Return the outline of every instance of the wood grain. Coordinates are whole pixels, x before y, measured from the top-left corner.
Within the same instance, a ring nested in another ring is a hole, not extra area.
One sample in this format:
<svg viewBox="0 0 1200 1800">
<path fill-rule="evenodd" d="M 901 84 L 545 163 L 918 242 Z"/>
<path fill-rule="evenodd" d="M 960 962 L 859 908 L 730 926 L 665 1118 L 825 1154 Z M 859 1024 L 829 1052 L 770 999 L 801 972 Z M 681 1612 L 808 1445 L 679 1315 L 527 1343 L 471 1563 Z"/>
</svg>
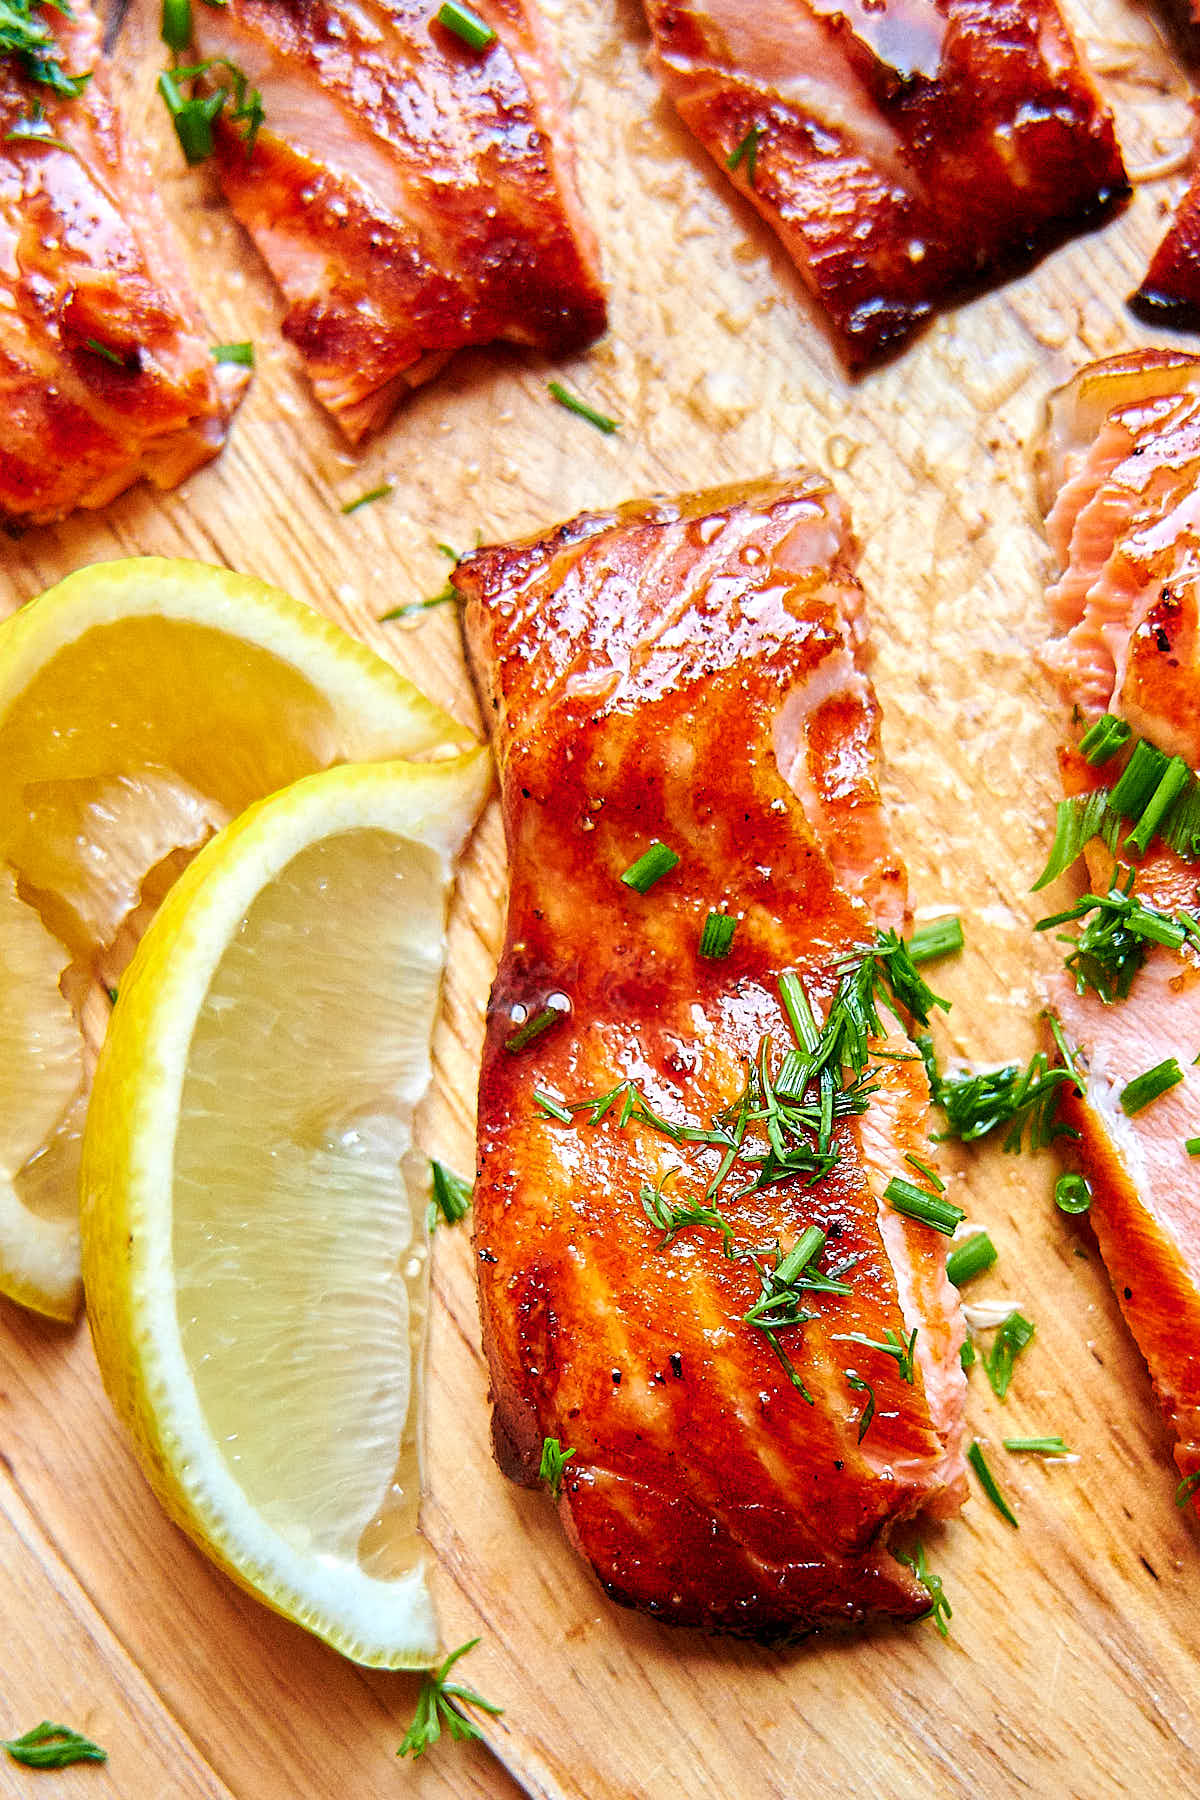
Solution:
<svg viewBox="0 0 1200 1800">
<path fill-rule="evenodd" d="M 644 67 L 645 32 L 635 0 L 559 0 L 545 9 L 568 70 L 586 201 L 602 237 L 614 319 L 608 339 L 565 372 L 507 352 L 464 355 L 356 459 L 313 406 L 277 333 L 279 303 L 204 172 L 181 170 L 153 95 L 155 19 L 135 10 L 122 41 L 129 104 L 183 233 L 215 339 L 256 339 L 260 369 L 225 456 L 172 496 L 130 493 L 104 515 L 29 534 L 3 552 L 0 611 L 88 560 L 147 552 L 199 556 L 275 579 L 363 636 L 463 718 L 476 717 L 453 615 L 440 608 L 409 629 L 376 622 L 392 604 L 440 589 L 446 570 L 435 544 L 508 536 L 632 495 L 704 485 L 807 459 L 831 470 L 862 534 L 892 806 L 919 916 L 961 910 L 970 948 L 938 975 L 955 1003 L 940 1048 L 990 1062 L 1028 1054 L 1051 948 L 1027 929 L 1041 909 L 1026 892 L 1044 856 L 1053 812 L 1056 702 L 1037 664 L 1047 566 L 1029 462 L 1046 391 L 1083 358 L 1154 338 L 1123 310 L 1182 178 L 1142 184 L 1127 214 L 1010 285 L 943 318 L 898 363 L 855 384 L 846 381 L 785 259 L 662 104 Z M 676 1634 L 611 1608 L 566 1546 L 544 1498 L 511 1489 L 492 1466 L 468 1237 L 439 1233 L 430 1349 L 427 1506 L 447 1642 L 484 1632 L 469 1677 L 507 1709 L 487 1730 L 497 1754 L 529 1793 L 569 1800 L 824 1796 L 1200 1795 L 1196 1525 L 1172 1507 L 1173 1471 L 1144 1370 L 1122 1327 L 1087 1229 L 1054 1212 L 1051 1160 L 986 1151 L 958 1162 L 951 1195 L 992 1231 L 1002 1257 L 971 1295 L 1018 1300 L 1039 1327 L 1004 1407 L 974 1377 L 969 1415 L 1021 1520 L 1015 1533 L 977 1496 L 961 1520 L 926 1540 L 955 1608 L 949 1643 L 926 1626 L 773 1653 Z M 414 1683 L 353 1668 L 225 1583 L 159 1515 L 103 1402 L 86 1337 L 0 1311 L 0 1573 L 21 1640 L 1 1686 L 4 1734 L 60 1712 L 109 1743 L 109 1769 L 43 1779 L 40 1790 L 300 1799 L 385 1792 L 500 1797 L 517 1790 L 482 1750 L 446 1745 L 416 1768 L 393 1761 Z M 503 900 L 503 846 L 489 814 L 463 866 L 428 1136 L 450 1163 L 470 1167 L 475 1067 Z M 1184 85 L 1143 12 L 1110 0 L 1069 9 L 1102 68 L 1131 164 L 1149 166 L 1190 130 Z M 550 404 L 543 383 L 554 372 L 624 425 L 610 440 Z M 1061 1431 L 1081 1460 L 1058 1466 L 1005 1456 L 1002 1436 Z M 395 495 L 344 519 L 339 504 L 390 478 Z M 32 1792 L 33 1778 L 0 1764 L 0 1793 Z"/>
</svg>

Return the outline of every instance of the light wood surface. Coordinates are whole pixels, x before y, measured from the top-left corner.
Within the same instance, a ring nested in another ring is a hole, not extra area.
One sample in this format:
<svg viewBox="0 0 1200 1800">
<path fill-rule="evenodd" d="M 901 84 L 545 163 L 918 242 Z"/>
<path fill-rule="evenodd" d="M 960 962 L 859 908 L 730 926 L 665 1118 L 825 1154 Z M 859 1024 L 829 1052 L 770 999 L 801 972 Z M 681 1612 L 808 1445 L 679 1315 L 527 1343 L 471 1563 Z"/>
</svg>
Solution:
<svg viewBox="0 0 1200 1800">
<path fill-rule="evenodd" d="M 216 340 L 255 338 L 259 372 L 224 457 L 166 498 L 143 492 L 0 549 L 0 610 L 7 610 L 82 562 L 145 552 L 199 556 L 274 579 L 358 632 L 464 718 L 475 716 L 452 609 L 435 610 L 413 627 L 378 625 L 377 614 L 442 586 L 446 568 L 434 545 L 513 535 L 630 496 L 695 487 L 809 459 L 834 474 L 863 537 L 891 802 L 919 916 L 961 910 L 970 948 L 938 977 L 955 1002 L 940 1048 L 990 1062 L 1028 1054 L 1051 946 L 1027 929 L 1042 908 L 1026 892 L 1043 859 L 1053 812 L 1055 703 L 1038 665 L 1046 565 L 1029 462 L 1045 392 L 1081 359 L 1152 337 L 1123 311 L 1180 178 L 1145 183 L 1125 216 L 937 324 L 900 362 L 853 385 L 843 377 L 784 258 L 663 106 L 644 67 L 645 31 L 634 0 L 557 0 L 545 10 L 565 63 L 582 147 L 582 187 L 603 243 L 613 329 L 588 357 L 557 371 L 505 350 L 461 356 L 360 458 L 349 456 L 310 399 L 277 335 L 278 301 L 204 171 L 183 171 L 153 94 L 155 19 L 135 11 L 121 43 L 130 108 L 183 233 Z M 976 1494 L 961 1520 L 926 1539 L 955 1608 L 949 1643 L 927 1625 L 773 1653 L 671 1633 L 611 1607 L 565 1545 L 546 1500 L 508 1486 L 492 1464 L 468 1235 L 439 1233 L 430 1349 L 427 1520 L 447 1643 L 484 1634 L 464 1674 L 507 1710 L 485 1728 L 498 1757 L 529 1794 L 572 1800 L 812 1797 L 1200 1795 L 1200 1641 L 1197 1530 L 1172 1504 L 1174 1474 L 1143 1366 L 1125 1334 L 1088 1231 L 1051 1207 L 1052 1162 L 990 1150 L 958 1160 L 951 1193 L 995 1236 L 1002 1260 L 970 1295 L 1018 1300 L 1039 1328 L 1003 1408 L 974 1375 L 969 1415 L 1021 1520 L 1016 1533 Z M 0 1793 L 354 1800 L 387 1793 L 504 1799 L 515 1783 L 481 1748 L 445 1744 L 417 1767 L 394 1761 L 416 1683 L 353 1668 L 231 1587 L 161 1518 L 104 1403 L 86 1338 L 0 1307 L 0 1591 L 6 1600 L 0 1736 L 61 1716 L 109 1746 L 108 1767 L 34 1777 L 0 1760 Z M 493 811 L 467 856 L 456 910 L 431 1140 L 457 1168 L 470 1168 L 474 1073 L 502 906 L 503 852 Z M 1071 14 L 1101 62 L 1131 164 L 1148 166 L 1188 134 L 1185 88 L 1142 10 L 1099 0 Z M 546 376 L 557 373 L 624 426 L 608 440 L 548 402 Z M 1002 1436 L 1061 1431 L 1080 1461 L 1051 1467 L 1003 1453 Z M 390 478 L 395 495 L 346 519 L 339 504 Z"/>
</svg>

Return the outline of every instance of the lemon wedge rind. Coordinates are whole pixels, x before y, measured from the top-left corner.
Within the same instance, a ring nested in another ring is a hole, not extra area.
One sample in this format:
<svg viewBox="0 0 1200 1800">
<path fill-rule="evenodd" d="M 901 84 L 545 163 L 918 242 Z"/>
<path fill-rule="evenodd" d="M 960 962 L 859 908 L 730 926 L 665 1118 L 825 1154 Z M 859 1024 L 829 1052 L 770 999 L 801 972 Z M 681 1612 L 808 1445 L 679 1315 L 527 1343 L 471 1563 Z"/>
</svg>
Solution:
<svg viewBox="0 0 1200 1800">
<path fill-rule="evenodd" d="M 260 896 L 313 841 L 356 832 L 387 832 L 422 846 L 440 859 L 443 887 L 440 932 L 455 858 L 491 785 L 487 753 L 480 751 L 440 762 L 340 767 L 305 779 L 249 809 L 205 848 L 172 888 L 134 956 L 97 1070 L 83 1145 L 83 1265 L 89 1320 L 106 1388 L 131 1433 L 149 1478 L 170 1516 L 241 1585 L 354 1660 L 382 1667 L 429 1667 L 440 1650 L 422 1556 L 397 1577 L 379 1579 L 349 1557 L 297 1543 L 294 1523 L 285 1535 L 249 1501 L 205 1414 L 186 1355 L 176 1296 L 172 1199 L 182 1098 L 194 1031 L 222 956 Z M 424 1055 L 408 1096 L 430 1079 L 428 1044 L 435 1018 L 428 1017 Z"/>
</svg>

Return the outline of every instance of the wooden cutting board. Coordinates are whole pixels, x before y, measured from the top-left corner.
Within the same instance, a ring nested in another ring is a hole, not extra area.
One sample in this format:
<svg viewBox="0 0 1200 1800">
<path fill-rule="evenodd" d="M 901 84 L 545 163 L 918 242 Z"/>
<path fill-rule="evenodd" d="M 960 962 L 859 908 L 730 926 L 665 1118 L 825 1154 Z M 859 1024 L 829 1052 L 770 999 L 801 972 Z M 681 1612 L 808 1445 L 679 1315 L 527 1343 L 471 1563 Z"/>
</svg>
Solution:
<svg viewBox="0 0 1200 1800">
<path fill-rule="evenodd" d="M 159 1514 L 105 1405 L 85 1335 L 0 1309 L 0 1737 L 51 1715 L 94 1734 L 112 1753 L 107 1767 L 33 1776 L 0 1759 L 0 1793 L 281 1800 L 411 1794 L 596 1800 L 820 1796 L 1200 1795 L 1200 1541 L 1171 1501 L 1175 1477 L 1143 1367 L 1123 1329 L 1089 1232 L 1052 1208 L 1052 1159 L 986 1151 L 957 1161 L 951 1192 L 996 1239 L 1001 1261 L 969 1296 L 1018 1300 L 1038 1329 L 1003 1408 L 975 1373 L 969 1415 L 1021 1520 L 1015 1532 L 976 1494 L 959 1522 L 926 1538 L 955 1610 L 948 1643 L 928 1626 L 811 1643 L 784 1655 L 676 1634 L 611 1607 L 567 1548 L 546 1499 L 509 1487 L 492 1464 L 468 1235 L 438 1233 L 429 1381 L 427 1528 L 448 1644 L 482 1633 L 468 1676 L 507 1711 L 485 1727 L 494 1752 L 446 1743 L 417 1767 L 393 1759 L 416 1693 L 413 1678 L 355 1669 L 227 1584 Z M 788 264 L 665 107 L 644 67 L 645 30 L 636 0 L 551 0 L 546 10 L 569 75 L 588 208 L 601 236 L 612 302 L 611 334 L 585 359 L 559 370 L 506 351 L 462 355 L 360 458 L 349 455 L 315 406 L 278 336 L 278 301 L 205 171 L 184 171 L 154 95 L 156 17 L 135 10 L 121 39 L 123 85 L 185 240 L 216 340 L 254 338 L 259 372 L 223 458 L 171 496 L 131 493 L 104 514 L 29 534 L 0 550 L 0 613 L 85 562 L 140 553 L 196 556 L 274 579 L 358 633 L 465 719 L 476 716 L 452 609 L 435 609 L 412 627 L 377 624 L 378 614 L 443 585 L 437 545 L 506 537 L 647 491 L 687 489 L 809 460 L 834 474 L 862 534 L 891 802 L 919 919 L 953 908 L 966 918 L 969 950 L 937 975 L 955 1002 L 940 1048 L 990 1062 L 1028 1055 L 1051 946 L 1028 931 L 1053 814 L 1056 703 L 1037 665 L 1047 567 L 1029 461 L 1046 391 L 1082 359 L 1151 338 L 1122 307 L 1162 229 L 1180 177 L 1146 180 L 1125 216 L 938 324 L 896 364 L 855 384 L 844 378 Z M 469 1169 L 476 1060 L 501 919 L 504 853 L 493 810 L 466 858 L 456 910 L 430 1138 L 450 1164 Z M 1141 10 L 1102 0 L 1069 8 L 1104 74 L 1131 165 L 1151 170 L 1187 141 L 1188 115 L 1182 78 Z M 544 390 L 555 373 L 623 424 L 610 440 L 551 404 Z M 1053 1466 L 1005 1455 L 1001 1436 L 1062 1432 L 1080 1460 Z M 387 479 L 395 494 L 346 518 L 339 505 Z"/>
</svg>

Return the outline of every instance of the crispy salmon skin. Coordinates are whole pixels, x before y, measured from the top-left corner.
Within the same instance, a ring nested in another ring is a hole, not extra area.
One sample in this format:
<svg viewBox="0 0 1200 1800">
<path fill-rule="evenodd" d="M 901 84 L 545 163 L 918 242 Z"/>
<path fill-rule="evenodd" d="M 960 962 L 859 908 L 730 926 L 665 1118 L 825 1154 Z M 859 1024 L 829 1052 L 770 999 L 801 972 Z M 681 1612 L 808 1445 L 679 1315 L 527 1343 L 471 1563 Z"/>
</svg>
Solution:
<svg viewBox="0 0 1200 1800">
<path fill-rule="evenodd" d="M 0 57 L 0 311 L 0 518 L 33 525 L 58 520 L 77 507 L 100 508 L 145 475 L 161 488 L 171 487 L 220 450 L 247 371 L 215 365 L 189 282 L 140 153 L 131 145 L 109 97 L 96 18 L 81 0 L 67 16 L 47 8 L 65 70 L 74 75 L 94 72 L 78 96 L 69 99 L 30 79 L 16 56 Z"/>
<path fill-rule="evenodd" d="M 1173 352 L 1141 350 L 1086 367 L 1055 397 L 1044 458 L 1049 538 L 1063 570 L 1048 596 L 1057 631 L 1045 658 L 1072 710 L 1073 736 L 1059 756 L 1067 796 L 1110 791 L 1138 738 L 1194 769 L 1200 761 L 1200 359 Z M 1200 1472 L 1200 1163 L 1186 1151 L 1187 1140 L 1200 1137 L 1200 934 L 1189 932 L 1179 944 L 1149 942 L 1126 991 L 1099 992 L 1095 979 L 1064 973 L 1055 986 L 1054 1006 L 1076 1051 L 1081 1087 L 1064 1102 L 1063 1118 L 1078 1131 L 1077 1161 L 1094 1189 L 1090 1216 L 1122 1309 L 1146 1359 L 1186 1478 Z M 1090 887 L 1100 897 L 1128 889 L 1137 903 L 1175 922 L 1200 916 L 1200 839 L 1172 843 L 1154 835 L 1144 853 L 1129 841 L 1132 819 L 1085 847 Z M 1098 765 L 1079 749 L 1085 734 L 1107 712 L 1129 729 L 1125 748 Z M 1122 1100 L 1131 1081 L 1174 1059 L 1182 1077 L 1142 1109 Z"/>
<path fill-rule="evenodd" d="M 580 517 L 538 540 L 476 552 L 457 567 L 473 664 L 492 719 L 511 866 L 506 937 L 491 1001 L 480 1088 L 475 1237 L 498 1459 L 517 1481 L 537 1483 L 548 1438 L 566 1453 L 559 1505 L 565 1529 L 613 1598 L 669 1621 L 776 1639 L 874 1614 L 909 1619 L 929 1609 L 929 1593 L 886 1547 L 899 1521 L 953 1511 L 962 1500 L 962 1317 L 945 1273 L 945 1239 L 887 1207 L 881 1192 L 908 1152 L 928 1153 L 928 1097 L 920 1064 L 903 1035 L 871 1044 L 866 1111 L 838 1113 L 830 1171 L 766 1181 L 756 1122 L 740 1164 L 714 1186 L 724 1149 L 703 1132 L 764 1093 L 794 1040 L 779 977 L 792 970 L 820 1017 L 838 986 L 838 970 L 905 915 L 904 877 L 888 839 L 877 786 L 878 711 L 859 661 L 866 626 L 846 513 L 823 478 L 801 471 L 759 484 Z M 809 1318 L 770 1335 L 747 1321 L 780 1257 L 812 1226 L 824 1237 L 812 1273 L 845 1272 L 832 1290 L 795 1290 Z M 621 877 L 657 840 L 680 858 L 643 893 Z M 699 953 L 710 912 L 737 920 L 724 956 Z M 673 1230 L 676 1210 L 711 1213 Z"/>
<path fill-rule="evenodd" d="M 407 391 L 435 374 L 456 349 L 500 339 L 558 355 L 581 349 L 605 329 L 606 311 L 595 242 L 577 197 L 567 115 L 552 52 L 536 9 L 525 0 L 480 0 L 479 13 L 496 35 L 486 49 L 474 50 L 434 18 L 438 8 L 421 0 L 231 0 L 227 6 L 196 8 L 198 43 L 205 56 L 228 56 L 262 93 L 266 119 L 249 156 L 237 130 L 225 127 L 218 143 L 219 174 L 232 207 L 254 240 L 288 304 L 282 330 L 298 350 L 317 396 L 353 442 L 377 428 Z"/>
<path fill-rule="evenodd" d="M 1100 215 L 1129 190 L 1111 118 L 1053 0 L 769 0 L 750 6 L 742 0 L 643 0 L 654 40 L 653 63 L 687 125 L 777 234 L 829 318 L 846 361 L 855 368 L 898 347 L 941 304 Z"/>
</svg>

